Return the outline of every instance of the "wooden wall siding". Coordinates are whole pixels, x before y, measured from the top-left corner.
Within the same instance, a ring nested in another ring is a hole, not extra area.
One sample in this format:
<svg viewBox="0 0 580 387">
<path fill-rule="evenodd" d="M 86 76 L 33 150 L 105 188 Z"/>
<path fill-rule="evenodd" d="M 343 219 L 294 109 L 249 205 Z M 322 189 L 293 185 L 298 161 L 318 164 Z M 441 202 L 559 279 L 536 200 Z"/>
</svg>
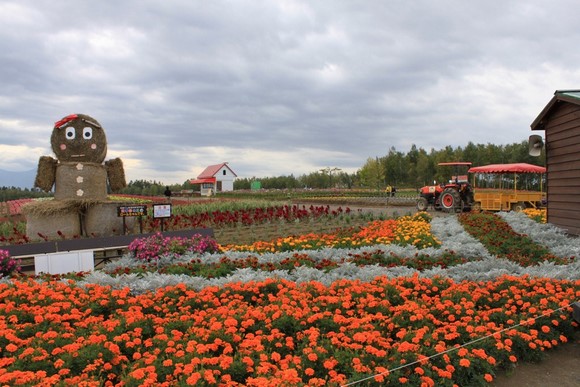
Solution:
<svg viewBox="0 0 580 387">
<path fill-rule="evenodd" d="M 545 127 L 547 174 L 548 222 L 565 229 L 571 234 L 580 235 L 580 105 L 563 102 L 559 102 L 548 118 Z"/>
</svg>

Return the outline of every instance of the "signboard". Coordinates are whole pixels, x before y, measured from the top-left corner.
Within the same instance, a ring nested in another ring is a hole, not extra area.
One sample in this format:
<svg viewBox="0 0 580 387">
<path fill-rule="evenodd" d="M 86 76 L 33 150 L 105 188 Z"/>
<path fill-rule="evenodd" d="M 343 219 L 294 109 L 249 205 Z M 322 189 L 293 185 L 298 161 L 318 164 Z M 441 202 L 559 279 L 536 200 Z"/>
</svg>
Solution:
<svg viewBox="0 0 580 387">
<path fill-rule="evenodd" d="M 125 206 L 118 206 L 117 209 L 117 213 L 119 217 L 125 217 L 146 216 L 147 214 L 147 206 L 145 205 L 129 205 Z"/>
<path fill-rule="evenodd" d="M 171 204 L 164 203 L 166 204 L 153 204 L 153 218 L 170 218 L 171 216 Z"/>
</svg>

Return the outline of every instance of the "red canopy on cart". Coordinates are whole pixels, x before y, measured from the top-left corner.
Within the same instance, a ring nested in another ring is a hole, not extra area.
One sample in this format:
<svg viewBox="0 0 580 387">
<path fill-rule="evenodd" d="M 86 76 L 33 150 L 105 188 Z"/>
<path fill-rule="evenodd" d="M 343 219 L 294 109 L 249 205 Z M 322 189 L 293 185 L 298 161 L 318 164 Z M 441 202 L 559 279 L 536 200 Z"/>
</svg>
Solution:
<svg viewBox="0 0 580 387">
<path fill-rule="evenodd" d="M 473 167 L 468 170 L 469 173 L 545 173 L 547 168 L 539 166 L 525 163 L 509 163 L 507 164 L 493 164 L 482 166 L 477 167 Z"/>
</svg>

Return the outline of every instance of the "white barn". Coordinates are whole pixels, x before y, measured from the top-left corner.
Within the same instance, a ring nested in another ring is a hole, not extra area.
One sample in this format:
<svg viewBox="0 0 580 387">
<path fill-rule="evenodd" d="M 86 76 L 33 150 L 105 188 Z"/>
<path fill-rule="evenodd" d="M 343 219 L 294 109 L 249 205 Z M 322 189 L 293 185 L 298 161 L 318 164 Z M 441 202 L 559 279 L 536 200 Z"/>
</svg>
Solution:
<svg viewBox="0 0 580 387">
<path fill-rule="evenodd" d="M 199 176 L 195 179 L 190 180 L 190 184 L 201 184 L 201 189 L 200 191 L 202 196 L 210 196 L 217 192 L 233 191 L 233 182 L 237 176 L 233 170 L 229 166 L 227 162 L 219 164 L 211 165 L 205 168 Z"/>
</svg>

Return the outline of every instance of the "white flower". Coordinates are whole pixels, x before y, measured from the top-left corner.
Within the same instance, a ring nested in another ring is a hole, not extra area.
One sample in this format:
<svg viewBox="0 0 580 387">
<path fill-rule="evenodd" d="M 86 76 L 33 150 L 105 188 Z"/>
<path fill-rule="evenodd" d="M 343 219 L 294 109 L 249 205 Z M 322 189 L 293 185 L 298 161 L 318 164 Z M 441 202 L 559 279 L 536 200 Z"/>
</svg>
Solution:
<svg viewBox="0 0 580 387">
<path fill-rule="evenodd" d="M 552 254 L 562 258 L 568 258 L 573 257 L 580 259 L 580 238 L 566 235 L 565 231 L 551 224 L 544 224 L 534 221 L 524 214 L 519 212 L 500 212 L 499 214 L 510 226 L 517 233 L 526 235 L 538 244 L 546 246 Z"/>
<path fill-rule="evenodd" d="M 492 280 L 504 275 L 542 277 L 573 280 L 580 279 L 580 262 L 577 258 L 572 264 L 562 265 L 546 262 L 535 266 L 523 267 L 514 262 L 491 255 L 479 241 L 466 232 L 455 216 L 435 217 L 431 223 L 432 234 L 441 242 L 441 248 L 428 248 L 420 250 L 414 246 L 380 245 L 349 249 L 326 248 L 321 250 L 300 251 L 300 253 L 317 262 L 325 260 L 341 262 L 350 255 L 365 253 L 374 253 L 393 254 L 403 257 L 413 257 L 419 254 L 427 254 L 432 257 L 437 257 L 449 251 L 453 251 L 457 255 L 473 261 L 446 268 L 437 267 L 428 269 L 422 272 L 403 266 L 387 268 L 376 265 L 358 266 L 351 262 L 342 262 L 334 270 L 326 271 L 304 266 L 297 267 L 290 271 L 283 270 L 267 271 L 241 268 L 224 277 L 208 279 L 194 276 L 161 274 L 150 272 L 140 276 L 133 274 L 114 276 L 107 274 L 124 267 L 132 268 L 144 264 L 128 255 L 106 265 L 103 271 L 96 271 L 86 276 L 81 284 L 96 283 L 117 288 L 129 287 L 133 293 L 152 291 L 160 287 L 182 283 L 189 287 L 198 290 L 208 286 L 222 286 L 229 283 L 239 282 L 260 281 L 270 278 L 284 279 L 298 283 L 316 281 L 328 286 L 335 281 L 345 279 L 369 281 L 381 276 L 392 277 L 407 277 L 417 274 L 423 277 L 447 277 L 457 281 L 479 281 Z M 559 229 L 553 226 L 538 223 L 519 213 L 499 213 L 516 232 L 527 235 L 537 243 L 545 245 L 556 255 L 563 257 L 580 256 L 580 245 L 577 238 L 567 236 Z M 294 252 L 267 253 L 229 252 L 199 255 L 191 254 L 180 256 L 168 255 L 159 257 L 158 262 L 159 267 L 180 262 L 187 262 L 193 259 L 199 259 L 206 264 L 217 263 L 224 257 L 234 261 L 253 257 L 260 263 L 278 263 L 293 256 Z"/>
</svg>

